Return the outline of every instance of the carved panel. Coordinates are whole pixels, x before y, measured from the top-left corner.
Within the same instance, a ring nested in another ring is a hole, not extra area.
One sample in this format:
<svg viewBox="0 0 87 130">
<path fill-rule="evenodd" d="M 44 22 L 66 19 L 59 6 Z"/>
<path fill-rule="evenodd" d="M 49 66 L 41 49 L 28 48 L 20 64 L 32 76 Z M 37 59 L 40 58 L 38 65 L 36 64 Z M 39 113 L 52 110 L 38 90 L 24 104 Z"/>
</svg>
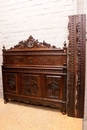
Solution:
<svg viewBox="0 0 87 130">
<path fill-rule="evenodd" d="M 18 65 L 63 65 L 65 61 L 66 64 L 66 56 L 55 56 L 55 57 L 51 55 L 52 56 L 14 56 L 14 59 L 13 56 L 10 56 L 6 58 L 6 64 L 11 64 L 16 65 L 20 64 Z"/>
<path fill-rule="evenodd" d="M 34 75 L 26 74 L 22 74 L 22 77 L 23 89 L 22 93 L 25 95 L 32 96 L 39 96 L 40 94 L 40 89 L 39 85 L 40 87 L 40 82 L 39 75 Z"/>
<path fill-rule="evenodd" d="M 61 86 L 62 81 L 61 83 L 62 79 L 61 81 L 61 76 L 56 76 L 46 75 L 46 96 L 51 98 L 60 99 L 61 99 L 61 88 L 62 84 Z"/>
<path fill-rule="evenodd" d="M 6 73 L 5 76 L 5 82 L 4 80 L 6 87 L 6 91 L 8 92 L 17 93 L 17 74 L 10 73 Z"/>
</svg>

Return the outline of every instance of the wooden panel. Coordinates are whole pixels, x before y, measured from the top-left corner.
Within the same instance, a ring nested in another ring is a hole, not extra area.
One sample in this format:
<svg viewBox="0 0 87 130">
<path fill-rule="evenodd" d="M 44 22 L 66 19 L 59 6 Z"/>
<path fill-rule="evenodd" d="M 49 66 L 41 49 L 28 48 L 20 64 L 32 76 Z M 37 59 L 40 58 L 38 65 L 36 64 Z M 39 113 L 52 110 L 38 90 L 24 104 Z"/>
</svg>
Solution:
<svg viewBox="0 0 87 130">
<path fill-rule="evenodd" d="M 58 99 L 62 99 L 62 77 L 60 76 L 50 75 L 46 75 L 46 92 L 45 90 L 46 94 L 46 97 L 49 98 Z"/>
<path fill-rule="evenodd" d="M 13 58 L 12 54 L 11 56 L 7 56 L 6 59 L 6 60 L 5 64 L 16 65 L 22 66 L 27 65 L 25 66 L 29 65 L 27 66 L 31 65 L 35 65 L 33 66 L 38 65 L 47 65 L 60 66 L 67 62 L 66 59 L 66 54 L 65 56 L 61 55 L 57 56 L 58 55 L 54 56 L 52 55 L 48 56 L 49 55 L 41 56 L 43 55 L 34 56 L 36 55 L 32 56 L 23 56 L 25 55 L 21 56 L 14 56 L 14 58 Z"/>
<path fill-rule="evenodd" d="M 40 76 L 39 75 L 31 74 L 22 74 L 22 85 L 21 83 L 22 89 L 22 93 L 23 95 L 32 96 L 40 96 L 41 95 L 40 84 Z"/>
<path fill-rule="evenodd" d="M 4 76 L 4 85 L 5 89 L 4 87 L 5 92 L 14 93 L 18 93 L 17 80 L 17 74 L 13 73 L 4 73 L 3 78 Z"/>
</svg>

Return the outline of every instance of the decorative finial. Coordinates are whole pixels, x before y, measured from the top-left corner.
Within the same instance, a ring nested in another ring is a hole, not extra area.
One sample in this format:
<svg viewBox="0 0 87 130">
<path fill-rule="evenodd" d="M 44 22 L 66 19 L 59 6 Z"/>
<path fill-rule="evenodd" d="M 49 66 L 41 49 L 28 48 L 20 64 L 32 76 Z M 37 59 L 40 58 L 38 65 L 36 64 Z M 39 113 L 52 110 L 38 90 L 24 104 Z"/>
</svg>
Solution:
<svg viewBox="0 0 87 130">
<path fill-rule="evenodd" d="M 5 50 L 5 46 L 3 44 L 3 52 Z"/>
<path fill-rule="evenodd" d="M 64 47 L 63 48 L 65 53 L 67 50 L 66 44 L 67 44 L 65 40 L 64 43 Z"/>
<path fill-rule="evenodd" d="M 66 44 L 67 44 L 65 40 L 64 42 L 64 46 L 66 49 Z"/>
</svg>

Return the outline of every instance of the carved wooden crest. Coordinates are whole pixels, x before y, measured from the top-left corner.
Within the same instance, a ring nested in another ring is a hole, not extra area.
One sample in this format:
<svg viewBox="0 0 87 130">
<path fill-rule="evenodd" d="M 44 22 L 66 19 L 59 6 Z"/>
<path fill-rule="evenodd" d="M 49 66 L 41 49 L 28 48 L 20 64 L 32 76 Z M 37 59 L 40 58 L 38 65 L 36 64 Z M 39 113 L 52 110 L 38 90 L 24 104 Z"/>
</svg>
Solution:
<svg viewBox="0 0 87 130">
<path fill-rule="evenodd" d="M 54 46 L 52 46 L 44 41 L 42 42 L 37 41 L 39 40 L 35 40 L 30 34 L 30 36 L 27 40 L 23 41 L 20 41 L 17 46 L 16 44 L 13 48 L 11 47 L 10 49 L 21 49 L 28 48 L 26 49 L 35 48 L 57 48 Z"/>
</svg>

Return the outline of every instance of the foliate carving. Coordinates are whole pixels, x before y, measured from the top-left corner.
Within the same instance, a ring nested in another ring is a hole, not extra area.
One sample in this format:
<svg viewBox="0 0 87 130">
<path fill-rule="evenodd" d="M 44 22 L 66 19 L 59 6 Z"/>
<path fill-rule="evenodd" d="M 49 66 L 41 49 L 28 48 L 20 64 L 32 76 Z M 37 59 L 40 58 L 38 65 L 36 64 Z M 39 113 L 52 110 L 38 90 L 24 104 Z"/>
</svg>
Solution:
<svg viewBox="0 0 87 130">
<path fill-rule="evenodd" d="M 7 91 L 10 91 L 15 92 L 16 90 L 16 75 L 15 74 L 7 73 L 6 76 L 6 87 Z"/>
<path fill-rule="evenodd" d="M 57 48 L 54 46 L 52 46 L 44 41 L 42 42 L 37 41 L 39 40 L 35 40 L 30 34 L 30 37 L 25 41 L 21 41 L 17 44 L 19 45 L 17 45 L 12 48 L 9 49 L 19 49 L 30 48 L 34 48 L 32 47 L 37 48 Z"/>
<path fill-rule="evenodd" d="M 38 96 L 39 89 L 38 85 L 39 81 L 38 83 L 39 78 L 40 77 L 36 75 L 30 76 L 32 75 L 24 75 L 22 76 L 23 78 L 23 93 L 28 95 L 37 96 Z"/>
<path fill-rule="evenodd" d="M 38 87 L 36 82 L 31 79 L 28 80 L 30 81 L 26 81 L 24 85 L 25 85 L 25 89 L 24 87 L 25 90 L 25 93 L 32 95 L 37 95 Z"/>
<path fill-rule="evenodd" d="M 31 104 L 38 105 L 48 106 L 52 107 L 59 108 L 63 111 L 63 109 L 62 105 L 66 106 L 65 102 L 64 104 L 61 102 L 56 102 L 44 100 L 42 100 L 27 98 L 29 99 L 24 100 L 24 99 L 22 100 Z"/>
<path fill-rule="evenodd" d="M 46 87 L 47 93 L 47 97 L 56 98 L 60 98 L 60 97 L 61 89 L 60 91 L 61 87 L 60 84 L 61 80 L 61 76 L 48 76 L 47 74 L 46 79 Z"/>
<path fill-rule="evenodd" d="M 16 87 L 15 80 L 11 77 L 10 77 L 7 82 L 8 85 L 10 90 L 14 90 Z"/>
<path fill-rule="evenodd" d="M 50 94 L 50 96 L 55 97 L 56 95 L 56 91 L 59 91 L 60 90 L 59 85 L 58 83 L 53 81 L 54 82 L 49 83 L 47 87 L 47 92 L 51 93 Z"/>
</svg>

